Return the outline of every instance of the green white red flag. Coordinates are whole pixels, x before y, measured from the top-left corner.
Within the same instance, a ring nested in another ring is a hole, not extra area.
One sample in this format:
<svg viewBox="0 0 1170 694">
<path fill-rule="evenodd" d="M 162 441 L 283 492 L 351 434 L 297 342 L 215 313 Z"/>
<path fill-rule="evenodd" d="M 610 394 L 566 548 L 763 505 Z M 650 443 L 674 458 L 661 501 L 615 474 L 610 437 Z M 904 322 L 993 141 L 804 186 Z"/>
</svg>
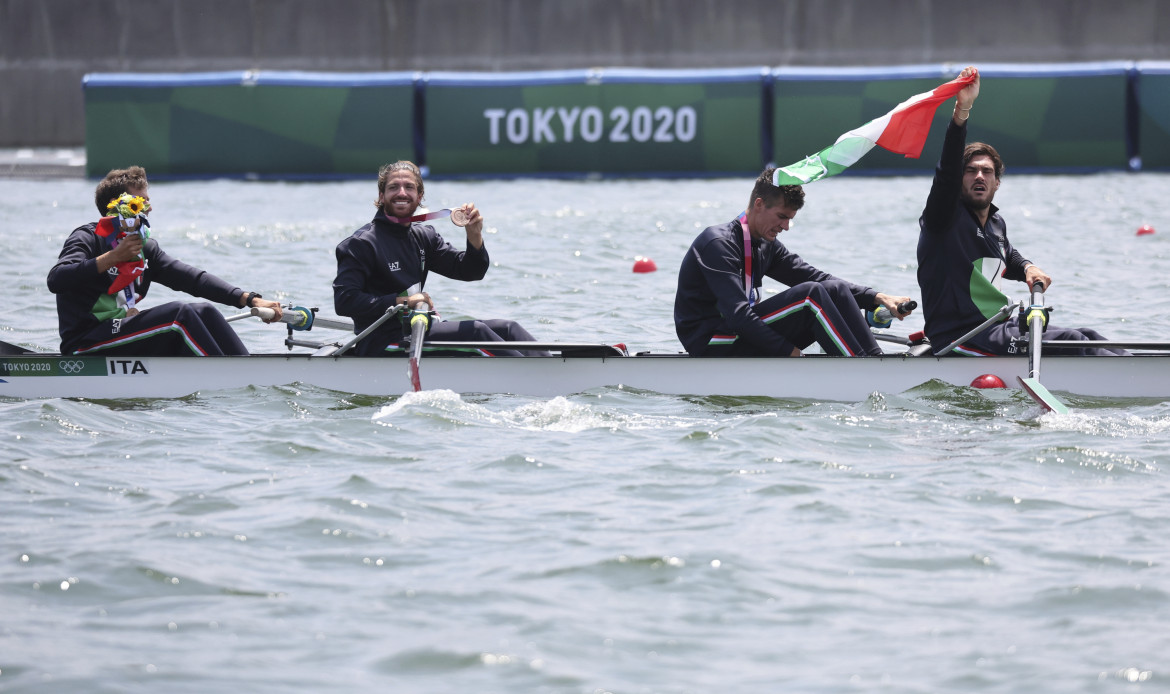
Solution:
<svg viewBox="0 0 1170 694">
<path fill-rule="evenodd" d="M 909 158 L 919 158 L 924 147 L 936 109 L 944 101 L 954 96 L 963 88 L 975 80 L 975 76 L 957 78 L 934 89 L 914 96 L 901 103 L 888 113 L 840 136 L 834 144 L 793 164 L 776 169 L 773 178 L 773 185 L 805 184 L 840 173 L 856 162 L 876 145 Z"/>
</svg>

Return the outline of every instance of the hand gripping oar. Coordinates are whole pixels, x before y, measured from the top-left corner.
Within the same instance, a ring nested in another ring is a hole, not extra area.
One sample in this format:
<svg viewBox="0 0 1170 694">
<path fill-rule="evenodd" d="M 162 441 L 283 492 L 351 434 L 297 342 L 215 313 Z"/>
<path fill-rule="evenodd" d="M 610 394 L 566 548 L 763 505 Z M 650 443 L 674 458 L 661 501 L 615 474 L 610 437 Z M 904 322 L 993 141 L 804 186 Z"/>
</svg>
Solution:
<svg viewBox="0 0 1170 694">
<path fill-rule="evenodd" d="M 316 317 L 316 308 L 308 308 L 289 304 L 283 308 L 282 318 L 277 322 L 287 324 L 292 330 L 303 331 L 311 330 L 315 327 L 320 327 L 343 331 L 352 332 L 354 327 L 352 322 Z M 264 307 L 253 307 L 249 311 L 237 313 L 227 317 L 226 322 L 232 322 L 252 317 L 257 317 L 267 323 L 274 322 L 275 310 Z"/>
<path fill-rule="evenodd" d="M 864 312 L 867 322 L 871 328 L 885 329 L 890 327 L 895 316 L 889 309 L 884 306 L 881 306 Z M 899 313 L 908 314 L 917 308 L 918 304 L 915 300 L 908 300 L 898 304 Z"/>
<path fill-rule="evenodd" d="M 1044 284 L 1038 281 L 1033 283 L 1031 293 L 1031 303 L 1024 318 L 1029 330 L 1029 374 L 1027 378 L 1018 377 L 1021 386 L 1034 400 L 1047 410 L 1063 414 L 1069 413 L 1069 409 L 1044 387 L 1039 380 L 1042 336 L 1047 319 L 1043 296 Z"/>
</svg>

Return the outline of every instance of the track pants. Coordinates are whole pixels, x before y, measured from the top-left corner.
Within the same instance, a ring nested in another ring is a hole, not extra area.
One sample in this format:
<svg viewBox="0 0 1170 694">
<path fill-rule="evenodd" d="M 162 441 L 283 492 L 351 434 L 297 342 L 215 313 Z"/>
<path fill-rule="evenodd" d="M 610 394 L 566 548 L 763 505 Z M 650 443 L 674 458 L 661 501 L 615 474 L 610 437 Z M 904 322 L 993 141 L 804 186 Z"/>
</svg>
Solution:
<svg viewBox="0 0 1170 694">
<path fill-rule="evenodd" d="M 969 339 L 953 351 L 969 356 L 1015 355 L 1028 353 L 1028 341 L 1026 335 L 1021 335 L 1017 321 L 1010 321 L 997 324 Z M 1087 328 L 1064 328 L 1050 325 L 1043 335 L 1044 340 L 1106 340 L 1103 336 L 1095 330 Z M 1050 348 L 1044 347 L 1041 354 L 1064 355 L 1083 355 L 1104 356 L 1129 354 L 1125 350 L 1113 348 Z M 936 345 L 939 350 L 947 345 Z"/>
<path fill-rule="evenodd" d="M 73 354 L 104 354 L 126 356 L 169 356 L 248 355 L 248 350 L 219 310 L 209 303 L 171 302 L 150 308 L 130 317 L 104 321 L 80 339 L 72 350 Z"/>
<path fill-rule="evenodd" d="M 802 283 L 755 305 L 753 309 L 763 322 L 798 348 L 803 350 L 816 341 L 828 355 L 850 356 L 882 354 L 848 285 L 839 281 Z M 738 336 L 729 343 L 724 340 L 708 345 L 702 356 L 756 356 L 764 354 L 760 348 Z M 715 332 L 717 337 L 733 334 L 724 326 Z"/>
<path fill-rule="evenodd" d="M 504 319 L 487 319 L 489 320 L 435 321 L 426 336 L 426 341 L 500 342 L 500 348 L 436 349 L 424 347 L 424 355 L 509 356 L 547 356 L 549 352 L 537 351 L 529 351 L 523 352 L 506 348 L 505 343 L 513 341 L 533 341 L 534 337 L 516 321 Z M 405 344 L 391 343 L 380 353 L 384 355 L 401 354 L 405 353 Z"/>
</svg>

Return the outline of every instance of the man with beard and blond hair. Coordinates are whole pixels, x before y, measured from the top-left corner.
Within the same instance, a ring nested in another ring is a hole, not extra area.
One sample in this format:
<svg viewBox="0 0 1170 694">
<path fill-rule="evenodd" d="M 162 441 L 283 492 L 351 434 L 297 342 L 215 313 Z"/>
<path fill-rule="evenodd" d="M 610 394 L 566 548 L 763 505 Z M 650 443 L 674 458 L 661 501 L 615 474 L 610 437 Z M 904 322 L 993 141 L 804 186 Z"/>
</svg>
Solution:
<svg viewBox="0 0 1170 694">
<path fill-rule="evenodd" d="M 410 161 L 400 161 L 380 167 L 378 182 L 377 212 L 372 220 L 338 244 L 335 251 L 338 267 L 333 286 L 336 313 L 354 319 L 355 333 L 361 333 L 395 305 L 404 304 L 414 307 L 422 302 L 431 311 L 436 307 L 430 295 L 422 290 L 430 271 L 458 281 L 476 281 L 484 278 L 490 263 L 483 239 L 483 216 L 472 202 L 449 211 L 429 213 L 419 211 L 425 189 L 420 169 Z M 452 321 L 432 321 L 428 341 L 499 342 L 500 348 L 472 349 L 466 353 L 487 356 L 517 356 L 525 353 L 506 348 L 509 341 L 533 341 L 532 336 L 515 321 L 500 319 Z M 405 355 L 403 328 L 399 320 L 387 320 L 354 348 L 361 356 Z M 449 215 L 466 233 L 466 249 L 460 252 L 425 221 Z"/>
<path fill-rule="evenodd" d="M 960 76 L 976 78 L 958 93 L 927 203 L 920 219 L 917 274 L 922 296 L 926 335 L 937 352 L 1001 311 L 1010 302 L 999 286 L 1001 279 L 1024 281 L 1030 287 L 1039 280 L 1046 289 L 1053 282 L 1050 276 L 1019 253 L 1008 240 L 1006 224 L 993 202 L 1005 167 L 1001 158 L 992 145 L 976 142 L 965 145 L 968 119 L 981 86 L 977 68 L 967 66 Z M 1021 334 L 1017 321 L 1006 321 L 991 325 L 955 348 L 956 353 L 972 356 L 1008 355 L 1027 352 L 1027 336 Z M 1045 337 L 1051 340 L 1104 340 L 1100 334 L 1088 328 L 1070 329 L 1048 326 Z M 1045 348 L 1045 354 L 1108 354 L 1125 352 L 1098 348 Z"/>
</svg>

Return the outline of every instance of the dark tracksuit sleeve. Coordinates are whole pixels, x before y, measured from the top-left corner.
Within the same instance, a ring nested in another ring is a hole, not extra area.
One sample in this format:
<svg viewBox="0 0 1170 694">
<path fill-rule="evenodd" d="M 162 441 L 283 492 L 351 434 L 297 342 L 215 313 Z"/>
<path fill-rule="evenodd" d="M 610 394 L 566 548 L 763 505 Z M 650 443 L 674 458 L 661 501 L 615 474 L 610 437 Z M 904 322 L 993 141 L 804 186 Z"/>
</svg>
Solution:
<svg viewBox="0 0 1170 694">
<path fill-rule="evenodd" d="M 711 293 L 715 297 L 717 308 L 730 330 L 749 342 L 762 348 L 771 356 L 786 356 L 792 353 L 795 346 L 765 324 L 750 307 L 743 287 L 741 250 L 727 237 L 713 239 L 700 249 L 692 249 L 700 271 Z"/>
<path fill-rule="evenodd" d="M 103 252 L 98 246 L 97 238 L 91 233 L 81 233 L 80 229 L 70 235 L 63 246 L 57 262 L 48 274 L 47 281 L 49 290 L 55 294 L 84 288 L 90 285 L 104 289 L 110 282 L 98 273 L 96 257 Z"/>
<path fill-rule="evenodd" d="M 51 269 L 47 277 L 48 289 L 55 295 L 56 301 L 62 352 L 67 353 L 72 343 L 100 322 L 92 312 L 94 305 L 111 284 L 110 275 L 98 271 L 96 258 L 107 249 L 103 241 L 93 233 L 94 224 L 89 224 L 74 230 L 63 245 L 58 261 Z"/>
<path fill-rule="evenodd" d="M 238 307 L 243 290 L 208 272 L 185 263 L 166 254 L 153 239 L 147 239 L 144 245 L 144 254 L 147 259 L 152 281 L 156 281 L 171 289 L 229 306 Z"/>
<path fill-rule="evenodd" d="M 1022 254 L 1011 245 L 1010 241 L 1005 241 L 1006 245 L 1006 268 L 1003 275 L 1005 279 L 1020 281 L 1026 280 L 1025 266 L 1030 263 Z"/>
<path fill-rule="evenodd" d="M 921 229 L 932 234 L 941 234 L 950 230 L 957 208 L 961 189 L 963 170 L 962 158 L 966 140 L 966 125 L 955 125 L 952 119 L 947 129 L 942 150 L 928 198 L 920 222 Z"/>
<path fill-rule="evenodd" d="M 428 227 L 426 237 L 431 248 L 427 257 L 430 268 L 439 274 L 449 278 L 464 281 L 477 281 L 483 279 L 489 267 L 490 262 L 485 243 L 478 249 L 468 243 L 466 251 L 460 251 Z"/>
<path fill-rule="evenodd" d="M 334 293 L 335 311 L 340 315 L 355 319 L 355 327 L 360 324 L 364 327 L 378 318 L 396 303 L 396 294 L 372 293 L 366 289 L 371 286 L 372 269 L 369 263 L 377 258 L 373 249 L 368 247 L 365 241 L 351 236 L 337 245 L 335 253 L 338 269 L 333 285 Z"/>
<path fill-rule="evenodd" d="M 770 277 L 790 287 L 806 282 L 840 281 L 847 285 L 861 309 L 875 308 L 876 304 L 876 290 L 849 282 L 811 266 L 798 255 L 790 252 L 781 244 L 777 243 L 780 252 L 775 255 L 765 272 L 766 276 Z"/>
<path fill-rule="evenodd" d="M 336 252 L 338 271 L 333 284 L 335 309 L 339 315 L 352 317 L 359 332 L 395 305 L 398 295 L 416 284 L 425 284 L 427 274 L 432 271 L 456 280 L 471 281 L 482 279 L 487 272 L 489 260 L 486 248 L 458 251 L 429 226 L 415 225 L 408 232 L 401 227 L 393 227 L 377 219 L 337 245 Z"/>
</svg>

